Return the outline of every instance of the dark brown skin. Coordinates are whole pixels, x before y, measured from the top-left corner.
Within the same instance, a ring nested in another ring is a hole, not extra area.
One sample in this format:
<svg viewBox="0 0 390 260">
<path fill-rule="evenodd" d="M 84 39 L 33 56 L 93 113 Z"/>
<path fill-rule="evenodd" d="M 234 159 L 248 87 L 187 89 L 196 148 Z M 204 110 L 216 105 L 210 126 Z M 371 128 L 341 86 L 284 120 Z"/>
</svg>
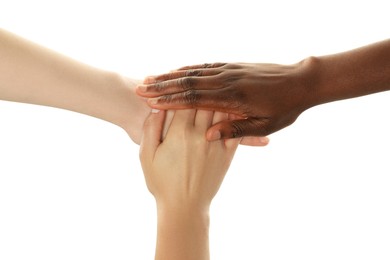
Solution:
<svg viewBox="0 0 390 260">
<path fill-rule="evenodd" d="M 207 133 L 207 139 L 213 140 L 246 136 L 266 136 L 292 124 L 303 111 L 319 104 L 366 95 L 383 91 L 390 90 L 390 39 L 346 52 L 320 57 L 310 57 L 296 64 L 290 65 L 231 63 L 219 63 L 190 66 L 184 67 L 170 73 L 146 78 L 145 83 L 137 87 L 137 94 L 148 98 L 148 104 L 152 107 L 158 109 L 180 109 L 193 108 L 209 110 L 216 110 L 237 115 L 233 120 L 223 121 L 212 126 Z"/>
</svg>

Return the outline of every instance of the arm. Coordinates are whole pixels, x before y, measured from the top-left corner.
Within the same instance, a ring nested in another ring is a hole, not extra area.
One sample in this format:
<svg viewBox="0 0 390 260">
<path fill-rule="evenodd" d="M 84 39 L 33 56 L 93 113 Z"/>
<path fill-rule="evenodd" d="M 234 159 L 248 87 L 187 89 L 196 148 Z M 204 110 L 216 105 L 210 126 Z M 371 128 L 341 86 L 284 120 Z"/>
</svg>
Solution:
<svg viewBox="0 0 390 260">
<path fill-rule="evenodd" d="M 158 219 L 158 229 L 156 251 L 156 259 L 185 260 L 198 260 L 209 259 L 208 231 L 209 227 L 209 208 L 212 200 L 219 188 L 227 171 L 239 141 L 235 140 L 221 141 L 209 143 L 204 136 L 208 127 L 220 120 L 227 119 L 227 116 L 221 113 L 208 111 L 182 110 L 175 113 L 165 139 L 161 142 L 165 111 L 150 114 L 145 123 L 144 132 L 141 144 L 140 157 L 147 186 L 149 190 L 156 199 Z"/>
<path fill-rule="evenodd" d="M 310 57 L 294 65 L 216 63 L 184 67 L 171 73 L 147 78 L 144 85 L 140 85 L 137 90 L 138 95 L 150 98 L 148 102 L 151 107 L 159 109 L 173 109 L 196 108 L 215 110 L 236 114 L 244 118 L 238 120 L 221 122 L 208 129 L 207 136 L 209 140 L 246 136 L 265 136 L 281 129 L 293 123 L 302 112 L 311 107 L 328 102 L 361 96 L 388 90 L 390 89 L 390 39 L 380 42 L 346 52 L 320 57 Z"/>
<path fill-rule="evenodd" d="M 70 110 L 102 119 L 122 127 L 136 143 L 139 143 L 144 121 L 150 110 L 144 101 L 135 95 L 135 90 L 136 81 L 111 72 L 101 70 L 76 61 L 30 42 L 10 33 L 0 29 L 0 99 L 3 100 L 35 104 L 55 107 Z"/>
</svg>

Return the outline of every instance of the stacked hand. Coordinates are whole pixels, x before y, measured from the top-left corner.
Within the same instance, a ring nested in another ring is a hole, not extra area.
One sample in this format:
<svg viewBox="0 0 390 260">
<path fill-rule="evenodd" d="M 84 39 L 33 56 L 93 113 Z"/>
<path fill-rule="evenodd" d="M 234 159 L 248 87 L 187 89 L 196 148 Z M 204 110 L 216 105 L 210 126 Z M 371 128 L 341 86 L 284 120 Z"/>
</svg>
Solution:
<svg viewBox="0 0 390 260">
<path fill-rule="evenodd" d="M 262 64 L 222 63 L 207 64 L 184 67 L 170 73 L 146 78 L 143 84 L 138 86 L 137 93 L 144 97 L 149 98 L 148 102 L 151 107 L 159 109 L 179 109 L 194 108 L 219 111 L 234 114 L 240 118 L 235 120 L 219 122 L 211 127 L 207 133 L 207 139 L 213 140 L 246 136 L 266 136 L 293 123 L 301 113 L 310 107 L 328 102 L 362 96 L 390 89 L 390 39 L 345 52 L 321 57 L 310 57 L 292 65 Z"/>
<path fill-rule="evenodd" d="M 192 259 L 197 260 L 208 259 L 208 215 L 210 203 L 221 185 L 240 140 L 236 139 L 210 142 L 205 139 L 205 131 L 213 124 L 222 120 L 227 120 L 228 116 L 222 113 L 209 111 L 182 110 L 175 113 L 164 140 L 162 142 L 162 136 L 165 112 L 153 113 L 146 119 L 140 151 L 140 157 L 148 189 L 152 193 L 156 200 L 158 212 L 158 237 L 156 255 L 156 259 Z"/>
<path fill-rule="evenodd" d="M 192 108 L 221 111 L 236 115 L 237 120 L 225 120 L 212 126 L 207 133 L 208 140 L 217 140 L 221 138 L 232 138 L 246 136 L 266 136 L 293 123 L 300 114 L 310 106 L 309 99 L 308 79 L 306 78 L 305 61 L 294 65 L 287 66 L 272 64 L 231 64 L 221 63 L 197 65 L 185 67 L 167 74 L 147 78 L 143 85 L 138 86 L 137 93 L 142 96 L 149 98 L 148 102 L 150 106 L 159 109 L 179 109 Z"/>
</svg>

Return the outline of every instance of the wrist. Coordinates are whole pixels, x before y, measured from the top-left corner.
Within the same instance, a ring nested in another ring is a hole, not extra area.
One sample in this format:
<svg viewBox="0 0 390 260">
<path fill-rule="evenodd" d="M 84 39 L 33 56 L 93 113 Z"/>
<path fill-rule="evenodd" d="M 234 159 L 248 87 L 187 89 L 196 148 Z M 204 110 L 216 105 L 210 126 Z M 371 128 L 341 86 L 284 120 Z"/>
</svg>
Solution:
<svg viewBox="0 0 390 260">
<path fill-rule="evenodd" d="M 112 112 L 109 121 L 125 130 L 127 133 L 135 143 L 139 144 L 141 137 L 143 124 L 145 119 L 150 112 L 150 110 L 145 101 L 135 93 L 135 87 L 139 82 L 136 80 L 128 78 L 116 73 L 110 72 L 108 75 L 110 87 L 113 93 L 112 97 Z"/>
<path fill-rule="evenodd" d="M 205 260 L 210 259 L 209 250 L 209 216 L 208 211 L 201 210 L 196 207 L 191 207 L 187 205 L 173 206 L 165 207 L 157 206 L 158 217 L 157 234 L 156 259 L 166 259 L 179 260 L 183 259 L 192 260 Z"/>
<path fill-rule="evenodd" d="M 170 259 L 174 260 L 178 259 L 199 260 L 205 260 L 210 258 L 209 253 L 209 216 L 208 211 L 187 205 L 164 206 L 158 205 L 157 207 L 158 217 L 156 259 Z"/>
<path fill-rule="evenodd" d="M 320 104 L 323 103 L 323 96 L 320 91 L 321 90 L 320 63 L 319 58 L 312 56 L 306 58 L 298 63 L 298 76 L 299 80 L 298 81 L 301 87 L 302 99 L 300 103 L 302 104 L 301 110 L 303 111 Z"/>
<path fill-rule="evenodd" d="M 173 209 L 159 210 L 157 211 L 158 221 L 158 226 L 161 227 L 183 230 L 187 229 L 190 230 L 194 229 L 203 230 L 204 233 L 208 233 L 210 217 L 208 211 L 199 210 L 191 208 L 185 207 L 185 209 Z"/>
<path fill-rule="evenodd" d="M 168 226 L 168 228 L 177 229 L 181 231 L 188 229 L 187 231 L 190 232 L 189 230 L 197 229 L 203 233 L 208 234 L 209 224 L 209 206 L 200 206 L 199 204 L 187 203 L 177 203 L 173 204 L 169 203 L 160 204 L 162 203 L 157 203 L 158 226 L 162 227 L 166 230 Z"/>
<path fill-rule="evenodd" d="M 196 202 L 180 201 L 169 202 L 156 200 L 157 209 L 157 213 L 159 217 L 170 217 L 174 215 L 183 217 L 192 216 L 199 218 L 204 218 L 206 221 L 209 217 L 209 208 L 210 204 Z"/>
</svg>

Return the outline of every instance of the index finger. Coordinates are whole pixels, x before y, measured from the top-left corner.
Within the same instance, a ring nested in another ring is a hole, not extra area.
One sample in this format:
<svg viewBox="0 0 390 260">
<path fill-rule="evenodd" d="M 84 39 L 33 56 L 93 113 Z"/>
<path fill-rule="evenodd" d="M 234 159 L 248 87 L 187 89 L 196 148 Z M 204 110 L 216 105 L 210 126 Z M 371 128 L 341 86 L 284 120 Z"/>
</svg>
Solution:
<svg viewBox="0 0 390 260">
<path fill-rule="evenodd" d="M 223 66 L 227 64 L 228 63 L 223 63 L 217 62 L 215 63 L 208 63 L 193 65 L 181 67 L 182 68 L 177 69 L 178 71 L 183 70 L 197 69 L 214 68 L 218 68 Z"/>
<path fill-rule="evenodd" d="M 145 84 L 150 84 L 168 80 L 191 76 L 205 76 L 214 75 L 220 73 L 220 70 L 212 70 L 216 68 L 220 68 L 227 64 L 228 63 L 203 63 L 205 64 L 201 64 L 181 67 L 181 68 L 174 70 L 168 73 L 146 77 L 143 82 Z"/>
<path fill-rule="evenodd" d="M 171 80 L 185 77 L 189 77 L 193 76 L 194 77 L 209 76 L 216 75 L 222 72 L 221 70 L 215 69 L 189 69 L 187 70 L 179 70 L 173 71 L 169 73 L 152 76 L 149 76 L 144 79 L 143 83 L 147 85 Z"/>
<path fill-rule="evenodd" d="M 243 107 L 241 99 L 239 97 L 235 97 L 228 89 L 221 88 L 223 89 L 200 90 L 196 90 L 192 89 L 184 92 L 172 94 L 165 95 L 155 98 L 148 98 L 147 103 L 153 108 L 166 110 L 173 109 L 188 109 L 192 108 L 208 110 L 213 110 L 222 112 L 235 114 L 245 118 L 245 117 L 249 116 L 242 112 Z"/>
<path fill-rule="evenodd" d="M 218 75 L 221 72 L 219 72 L 209 76 L 198 77 L 194 76 L 187 76 L 176 79 L 172 79 L 164 81 L 146 85 L 138 85 L 136 89 L 136 93 L 141 96 L 146 97 L 155 97 L 170 94 L 188 91 L 189 90 L 213 89 L 224 88 L 223 83 Z"/>
</svg>

